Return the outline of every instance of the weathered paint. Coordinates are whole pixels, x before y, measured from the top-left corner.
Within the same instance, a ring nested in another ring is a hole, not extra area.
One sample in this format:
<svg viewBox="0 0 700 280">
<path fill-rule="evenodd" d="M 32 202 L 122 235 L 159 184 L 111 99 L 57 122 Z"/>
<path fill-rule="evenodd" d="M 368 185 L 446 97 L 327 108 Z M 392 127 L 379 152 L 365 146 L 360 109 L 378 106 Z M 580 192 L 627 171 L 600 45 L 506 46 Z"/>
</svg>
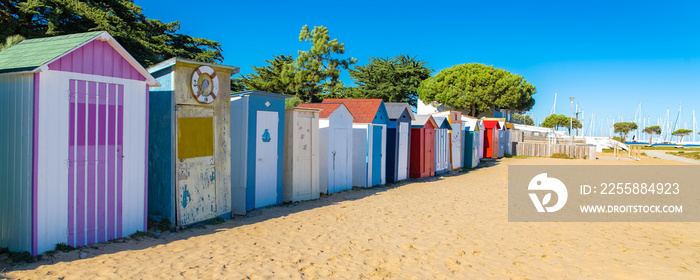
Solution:
<svg viewBox="0 0 700 280">
<path fill-rule="evenodd" d="M 394 119 L 390 117 L 389 123 L 387 127 L 386 164 L 386 181 L 390 183 L 405 179 L 408 172 L 409 149 L 410 143 L 410 130 L 411 116 L 407 107 L 400 116 Z M 399 158 L 405 163 L 401 165 L 403 169 L 402 177 L 399 177 Z M 406 132 L 402 133 L 401 129 L 402 123 Z"/>
<path fill-rule="evenodd" d="M 194 117 L 190 118 L 186 117 L 179 117 L 177 120 L 178 125 L 177 127 L 178 159 L 183 159 L 203 157 L 213 157 L 214 151 L 214 128 L 213 117 Z"/>
<path fill-rule="evenodd" d="M 175 117 L 172 82 L 173 66 L 151 73 L 162 86 L 160 87 L 150 88 L 149 99 L 149 131 L 148 194 L 148 214 L 156 220 L 166 218 L 173 222 L 175 221 L 175 206 L 174 201 L 175 197 L 174 178 L 174 137 L 173 139 Z"/>
<path fill-rule="evenodd" d="M 32 251 L 33 243 L 36 228 L 33 224 L 33 202 L 34 198 L 33 193 L 33 158 L 34 108 L 34 86 L 35 80 L 33 74 L 2 74 L 0 78 L 0 247 L 6 247 L 13 251 Z"/>
<path fill-rule="evenodd" d="M 250 91 L 231 94 L 231 119 L 237 120 L 231 122 L 231 155 L 230 159 L 232 168 L 241 171 L 235 173 L 237 177 L 232 177 L 231 192 L 235 192 L 236 198 L 232 197 L 232 203 L 241 202 L 241 186 L 245 186 L 245 212 L 270 205 L 256 205 L 256 192 L 258 188 L 271 187 L 277 191 L 277 198 L 273 204 L 280 204 L 283 200 L 283 168 L 284 124 L 285 120 L 284 111 L 284 100 L 287 96 L 259 91 Z M 258 140 L 262 135 L 257 133 L 258 125 L 258 111 L 278 113 L 277 132 L 272 135 L 277 141 L 277 148 L 268 151 L 276 153 L 277 159 L 274 170 L 256 170 L 258 157 L 256 153 Z M 276 186 L 263 186 L 257 183 L 256 172 L 263 172 L 267 176 L 274 176 Z M 238 209 L 242 206 L 238 205 L 233 208 Z"/>
<path fill-rule="evenodd" d="M 230 111 L 227 87 L 220 87 L 215 100 L 209 104 L 199 103 L 193 95 L 190 78 L 196 69 L 206 63 L 182 59 L 171 59 L 148 69 L 164 87 L 151 89 L 151 95 L 149 131 L 151 130 L 149 156 L 149 215 L 155 219 L 168 218 L 174 225 L 185 225 L 217 217 L 229 218 L 231 212 L 230 181 L 230 170 L 229 121 Z M 210 64 L 205 64 L 216 71 L 219 84 L 228 84 L 233 67 Z"/>
<path fill-rule="evenodd" d="M 284 202 L 299 201 L 317 199 L 320 197 L 319 183 L 319 173 L 320 169 L 319 162 L 319 115 L 320 109 L 298 108 L 290 108 L 285 110 L 285 147 L 284 151 L 283 184 L 284 188 L 283 195 Z"/>
</svg>

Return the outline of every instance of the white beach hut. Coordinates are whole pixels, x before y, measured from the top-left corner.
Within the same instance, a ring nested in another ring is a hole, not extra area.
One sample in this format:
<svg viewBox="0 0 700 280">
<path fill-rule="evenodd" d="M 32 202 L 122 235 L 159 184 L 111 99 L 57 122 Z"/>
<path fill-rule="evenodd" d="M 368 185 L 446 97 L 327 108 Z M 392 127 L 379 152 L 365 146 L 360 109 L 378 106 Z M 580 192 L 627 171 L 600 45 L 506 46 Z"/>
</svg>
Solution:
<svg viewBox="0 0 700 280">
<path fill-rule="evenodd" d="M 381 99 L 324 99 L 323 104 L 344 104 L 352 114 L 354 118 L 353 125 L 353 173 L 353 186 L 366 187 L 380 185 L 386 183 L 386 150 L 387 126 L 389 122 L 389 118 L 384 103 Z"/>
<path fill-rule="evenodd" d="M 283 178 L 283 201 L 287 202 L 317 199 L 320 197 L 319 184 L 319 113 L 322 110 L 311 108 L 289 108 L 285 110 L 285 139 Z"/>
<path fill-rule="evenodd" d="M 451 170 L 456 170 L 461 169 L 462 165 L 462 129 L 462 121 L 461 119 L 462 113 L 458 111 L 445 111 L 441 112 L 431 114 L 435 116 L 445 117 L 450 124 L 451 128 L 449 135 L 450 140 L 449 153 L 450 154 L 449 158 L 450 162 Z"/>
<path fill-rule="evenodd" d="M 446 117 L 434 117 L 438 127 L 435 134 L 435 174 L 441 174 L 450 171 L 450 155 L 449 151 L 450 145 L 450 133 L 451 127 L 449 122 Z"/>
<path fill-rule="evenodd" d="M 301 104 L 296 107 L 301 108 L 313 108 L 320 109 L 318 126 L 319 128 L 319 164 L 320 168 L 319 175 L 319 192 L 328 194 L 352 188 L 352 157 L 353 151 L 352 147 L 353 117 L 349 110 L 342 104 L 333 104 L 315 103 L 313 104 Z"/>
</svg>

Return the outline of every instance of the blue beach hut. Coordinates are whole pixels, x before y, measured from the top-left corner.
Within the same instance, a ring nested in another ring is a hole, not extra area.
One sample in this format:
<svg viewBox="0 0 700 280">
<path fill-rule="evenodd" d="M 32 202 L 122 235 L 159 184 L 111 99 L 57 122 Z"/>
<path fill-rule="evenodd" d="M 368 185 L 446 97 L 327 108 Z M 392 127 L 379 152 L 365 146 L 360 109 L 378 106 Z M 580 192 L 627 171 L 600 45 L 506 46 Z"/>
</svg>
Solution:
<svg viewBox="0 0 700 280">
<path fill-rule="evenodd" d="M 408 179 L 409 170 L 411 127 L 411 121 L 415 119 L 410 108 L 408 103 L 385 103 L 386 108 L 389 118 L 389 123 L 387 127 L 386 164 L 386 182 L 391 183 L 401 180 Z"/>
<path fill-rule="evenodd" d="M 231 205 L 233 214 L 244 214 L 248 211 L 259 208 L 283 203 L 283 160 L 285 109 L 285 99 L 290 96 L 254 90 L 235 93 L 231 93 L 230 123 L 231 167 Z"/>
</svg>

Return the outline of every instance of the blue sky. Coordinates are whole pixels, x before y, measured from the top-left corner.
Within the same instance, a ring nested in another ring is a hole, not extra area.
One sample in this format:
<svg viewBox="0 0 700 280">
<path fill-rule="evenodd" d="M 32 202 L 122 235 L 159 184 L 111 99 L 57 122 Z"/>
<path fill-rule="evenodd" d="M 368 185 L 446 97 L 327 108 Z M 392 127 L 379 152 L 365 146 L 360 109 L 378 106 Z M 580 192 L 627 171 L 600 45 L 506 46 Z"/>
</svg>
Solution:
<svg viewBox="0 0 700 280">
<path fill-rule="evenodd" d="M 361 65 L 369 58 L 409 54 L 427 62 L 436 72 L 458 64 L 476 62 L 501 68 L 523 76 L 537 87 L 536 104 L 531 113 L 540 121 L 550 113 L 557 92 L 557 114 L 569 114 L 569 96 L 573 96 L 585 112 L 587 126 L 592 112 L 597 114 L 596 129 L 608 118 L 632 120 L 641 101 L 644 115 L 654 122 L 670 108 L 671 122 L 675 119 L 679 105 L 683 105 L 682 121 L 692 126 L 692 109 L 697 109 L 700 114 L 700 2 L 694 1 L 364 1 L 219 1 L 215 0 L 198 2 L 174 0 L 168 2 L 135 0 L 148 17 L 168 22 L 180 20 L 183 33 L 219 41 L 223 46 L 226 65 L 241 66 L 241 73 L 250 73 L 250 65 L 262 66 L 265 60 L 279 54 L 297 54 L 297 50 L 308 50 L 309 44 L 297 40 L 302 25 L 329 27 L 331 37 L 345 43 L 347 57 L 355 57 Z M 353 84 L 346 75 L 343 82 Z"/>
</svg>

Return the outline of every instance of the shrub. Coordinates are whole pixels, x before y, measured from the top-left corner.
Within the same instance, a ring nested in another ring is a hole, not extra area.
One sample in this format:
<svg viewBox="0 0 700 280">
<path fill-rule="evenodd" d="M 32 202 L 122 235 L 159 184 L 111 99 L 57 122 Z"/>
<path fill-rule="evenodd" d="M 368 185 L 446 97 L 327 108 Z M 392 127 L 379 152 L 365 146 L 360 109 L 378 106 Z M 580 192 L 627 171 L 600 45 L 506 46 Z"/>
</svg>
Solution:
<svg viewBox="0 0 700 280">
<path fill-rule="evenodd" d="M 35 261 L 35 259 L 28 251 L 24 251 L 22 252 L 16 252 L 11 254 L 11 258 L 14 263 L 31 263 Z"/>
<path fill-rule="evenodd" d="M 75 248 L 65 243 L 57 243 L 55 249 L 56 251 L 65 252 L 69 252 L 75 250 Z"/>
<path fill-rule="evenodd" d="M 553 153 L 551 156 L 551 158 L 568 159 L 569 159 L 569 156 L 564 153 Z"/>
</svg>

